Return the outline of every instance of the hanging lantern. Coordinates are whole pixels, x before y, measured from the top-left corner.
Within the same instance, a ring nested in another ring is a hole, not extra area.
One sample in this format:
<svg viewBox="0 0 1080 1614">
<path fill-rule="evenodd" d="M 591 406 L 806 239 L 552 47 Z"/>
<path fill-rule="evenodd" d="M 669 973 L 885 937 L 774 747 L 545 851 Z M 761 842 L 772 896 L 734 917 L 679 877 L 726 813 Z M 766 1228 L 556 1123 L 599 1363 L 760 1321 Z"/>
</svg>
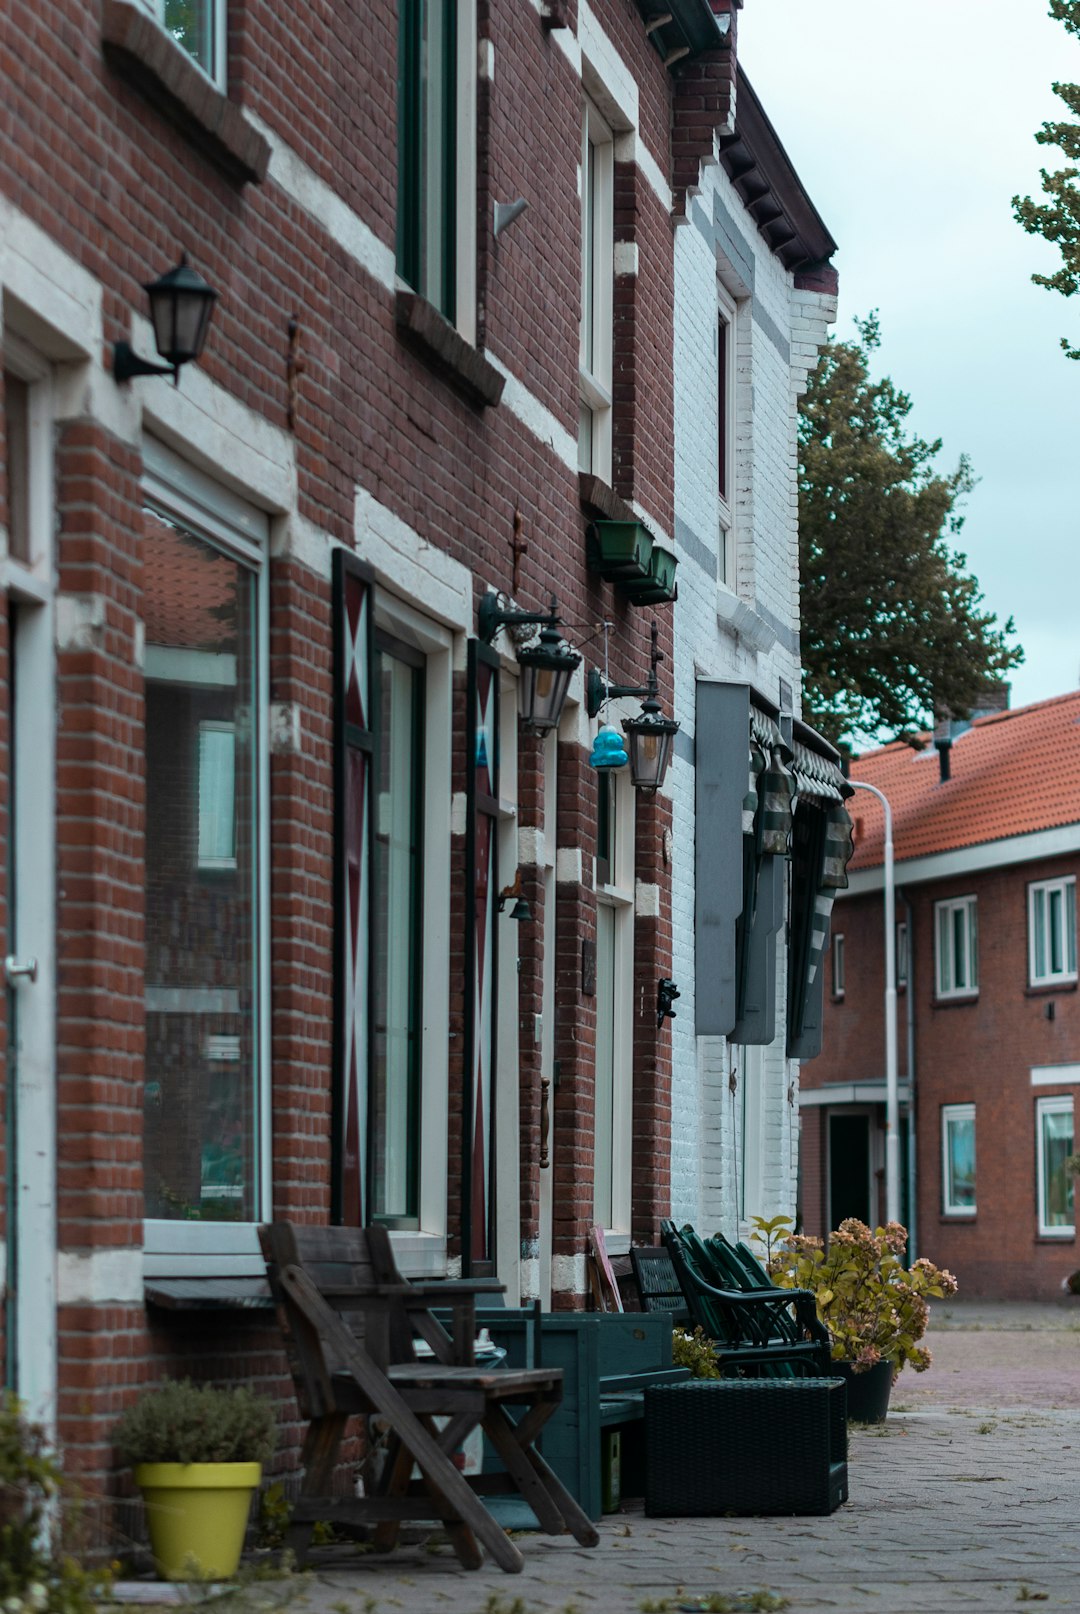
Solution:
<svg viewBox="0 0 1080 1614">
<path fill-rule="evenodd" d="M 581 662 L 581 656 L 568 645 L 551 621 L 541 629 L 538 643 L 519 649 L 517 655 L 520 672 L 520 715 L 525 726 L 540 734 L 558 727 L 574 670 Z"/>
<path fill-rule="evenodd" d="M 643 703 L 639 717 L 624 720 L 622 726 L 627 736 L 632 781 L 635 788 L 654 793 L 662 783 L 666 773 L 679 723 L 662 715 L 659 703 L 652 694 Z"/>
</svg>

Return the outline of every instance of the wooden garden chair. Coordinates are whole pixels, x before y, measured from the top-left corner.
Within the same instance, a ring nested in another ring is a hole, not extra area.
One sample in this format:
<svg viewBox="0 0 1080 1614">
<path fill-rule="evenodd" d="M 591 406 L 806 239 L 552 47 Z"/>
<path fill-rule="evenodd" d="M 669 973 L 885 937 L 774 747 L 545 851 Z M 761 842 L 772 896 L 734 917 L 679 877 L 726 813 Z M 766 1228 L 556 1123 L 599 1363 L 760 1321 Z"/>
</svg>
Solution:
<svg viewBox="0 0 1080 1614">
<path fill-rule="evenodd" d="M 481 1501 L 480 1494 L 520 1492 L 547 1533 L 571 1532 L 583 1546 L 597 1545 L 597 1529 L 535 1449 L 535 1438 L 562 1401 L 562 1369 L 501 1370 L 476 1365 L 474 1354 L 476 1294 L 504 1289 L 493 1280 L 453 1280 L 411 1284 L 398 1273 L 387 1230 L 296 1226 L 282 1221 L 260 1228 L 260 1240 L 285 1339 L 301 1414 L 310 1420 L 303 1448 L 304 1478 L 290 1518 L 288 1544 L 302 1561 L 315 1521 L 371 1527 L 376 1550 L 392 1550 L 404 1520 L 441 1520 L 463 1567 L 479 1568 L 482 1544 L 505 1571 L 520 1572 L 523 1556 Z M 349 1419 L 357 1415 L 379 1420 L 389 1432 L 387 1457 L 380 1474 L 363 1497 L 334 1497 L 331 1484 Z M 503 1472 L 466 1477 L 456 1467 L 453 1454 L 479 1425 L 503 1465 Z M 452 1333 L 431 1313 L 433 1305 L 452 1310 Z M 431 1351 L 426 1357 L 417 1353 L 417 1336 Z M 507 1405 L 524 1409 L 515 1423 Z"/>
</svg>

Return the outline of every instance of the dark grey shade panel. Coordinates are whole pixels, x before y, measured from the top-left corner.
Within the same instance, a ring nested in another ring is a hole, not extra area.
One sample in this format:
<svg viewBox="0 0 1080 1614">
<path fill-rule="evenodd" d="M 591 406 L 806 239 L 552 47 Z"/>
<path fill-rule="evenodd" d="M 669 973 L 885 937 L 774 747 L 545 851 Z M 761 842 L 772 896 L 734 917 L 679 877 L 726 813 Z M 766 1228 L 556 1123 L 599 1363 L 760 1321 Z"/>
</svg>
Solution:
<svg viewBox="0 0 1080 1614">
<path fill-rule="evenodd" d="M 736 1022 L 736 924 L 743 907 L 742 807 L 747 788 L 749 742 L 750 686 L 702 680 L 697 683 L 695 752 L 696 810 L 696 843 L 695 848 L 696 1034 L 729 1036 Z"/>
<path fill-rule="evenodd" d="M 776 993 L 778 936 L 784 926 L 786 899 L 786 858 L 766 855 L 762 860 L 759 878 L 757 905 L 749 937 L 749 964 L 742 1016 L 734 1026 L 731 1036 L 735 1043 L 746 1045 L 768 1045 L 774 1040 L 776 1033 Z"/>
<path fill-rule="evenodd" d="M 805 1061 L 815 1057 L 821 1052 L 822 1040 L 825 968 L 820 966 L 806 989 L 803 1005 L 802 1024 L 796 1034 L 790 1036 L 787 1050 L 789 1057 Z"/>
</svg>

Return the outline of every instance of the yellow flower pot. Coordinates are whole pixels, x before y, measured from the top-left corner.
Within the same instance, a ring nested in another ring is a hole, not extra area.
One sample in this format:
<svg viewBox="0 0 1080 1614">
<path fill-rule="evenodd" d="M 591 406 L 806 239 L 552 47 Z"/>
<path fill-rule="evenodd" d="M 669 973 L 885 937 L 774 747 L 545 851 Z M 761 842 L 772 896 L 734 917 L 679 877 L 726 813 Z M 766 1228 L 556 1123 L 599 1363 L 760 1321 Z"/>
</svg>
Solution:
<svg viewBox="0 0 1080 1614">
<path fill-rule="evenodd" d="M 262 1470 L 259 1462 L 196 1464 L 159 1463 L 138 1465 L 133 1472 L 143 1495 L 152 1550 L 159 1575 L 171 1581 L 227 1579 L 235 1575 L 238 1567 L 253 1494 L 260 1482 Z"/>
</svg>

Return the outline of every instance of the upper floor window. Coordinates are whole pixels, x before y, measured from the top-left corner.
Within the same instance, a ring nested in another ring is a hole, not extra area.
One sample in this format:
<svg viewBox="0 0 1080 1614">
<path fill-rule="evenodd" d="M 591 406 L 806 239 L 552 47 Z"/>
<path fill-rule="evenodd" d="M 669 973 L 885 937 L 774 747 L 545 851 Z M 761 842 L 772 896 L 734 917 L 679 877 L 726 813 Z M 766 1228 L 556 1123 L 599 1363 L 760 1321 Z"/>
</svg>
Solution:
<svg viewBox="0 0 1080 1614">
<path fill-rule="evenodd" d="M 843 999 L 845 992 L 845 936 L 841 933 L 834 933 L 832 940 L 832 994 L 834 998 Z"/>
<path fill-rule="evenodd" d="M 470 341 L 475 339 L 475 247 L 472 224 L 475 199 L 475 77 L 476 43 L 475 0 L 402 0 L 399 16 L 399 56 L 397 269 L 404 282 L 442 313 Z"/>
<path fill-rule="evenodd" d="M 225 75 L 227 24 L 227 0 L 142 0 L 144 4 L 169 36 L 188 54 L 219 89 L 225 89 Z"/>
<path fill-rule="evenodd" d="M 1028 885 L 1029 982 L 1032 986 L 1077 980 L 1076 923 L 1076 882 L 1074 876 Z"/>
<path fill-rule="evenodd" d="M 909 949 L 908 926 L 906 922 L 902 921 L 896 925 L 895 958 L 895 975 L 897 987 L 906 987 L 908 982 L 909 964 Z"/>
<path fill-rule="evenodd" d="M 971 996 L 978 992 L 977 928 L 977 899 L 972 896 L 935 903 L 935 941 L 936 993 L 939 998 Z"/>
<path fill-rule="evenodd" d="M 579 347 L 579 469 L 610 483 L 612 472 L 613 315 L 613 192 L 614 176 L 612 131 L 589 100 L 585 100 L 582 125 L 580 184 L 582 211 L 581 316 Z"/>
<path fill-rule="evenodd" d="M 942 1208 L 945 1215 L 974 1215 L 976 1210 L 975 1176 L 976 1164 L 975 1125 L 975 1104 L 950 1104 L 942 1107 Z"/>
<path fill-rule="evenodd" d="M 1069 1096 L 1051 1096 L 1037 1100 L 1036 1139 L 1039 1236 L 1070 1236 L 1074 1234 L 1074 1178 L 1068 1162 L 1073 1150 L 1073 1099 Z"/>
<path fill-rule="evenodd" d="M 719 580 L 730 588 L 735 586 L 734 472 L 735 462 L 735 305 L 724 289 L 718 286 L 717 357 L 718 453 L 718 546 Z"/>
</svg>

